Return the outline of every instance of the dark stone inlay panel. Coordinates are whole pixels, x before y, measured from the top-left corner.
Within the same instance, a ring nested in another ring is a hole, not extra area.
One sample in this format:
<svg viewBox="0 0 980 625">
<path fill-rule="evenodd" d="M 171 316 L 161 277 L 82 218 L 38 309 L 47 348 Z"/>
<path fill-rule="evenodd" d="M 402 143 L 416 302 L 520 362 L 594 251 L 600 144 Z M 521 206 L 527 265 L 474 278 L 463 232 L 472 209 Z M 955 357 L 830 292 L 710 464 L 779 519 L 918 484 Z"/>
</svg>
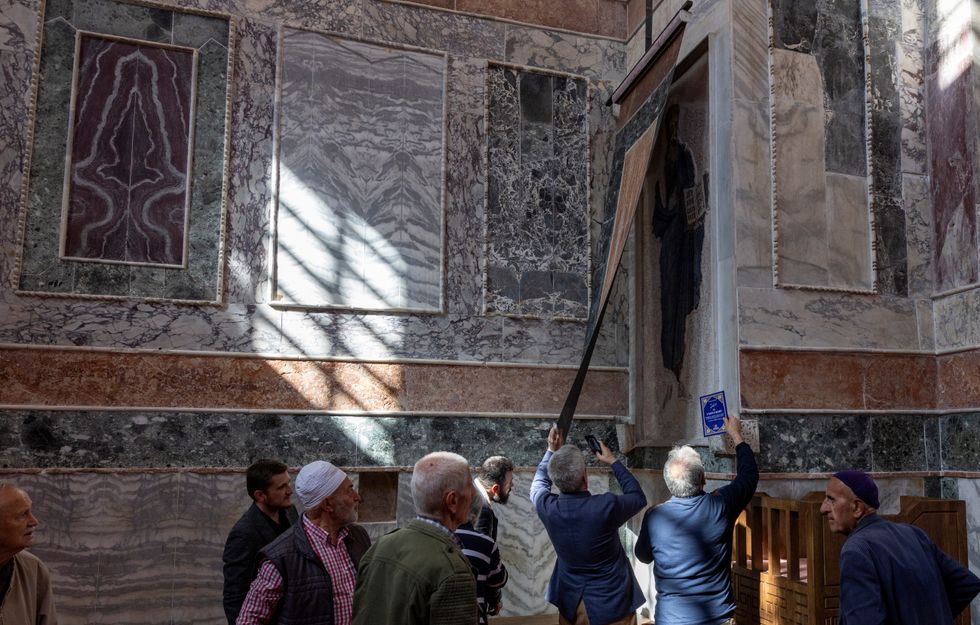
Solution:
<svg viewBox="0 0 980 625">
<path fill-rule="evenodd" d="M 300 466 L 317 457 L 326 457 L 339 466 L 410 466 L 429 451 L 444 450 L 458 452 L 475 464 L 490 455 L 505 454 L 518 466 L 535 467 L 545 452 L 550 421 L 508 418 L 384 417 L 362 417 L 297 414 L 59 411 L 0 411 L 0 468 L 45 467 L 212 467 L 245 466 L 260 457 L 276 457 L 292 466 Z M 615 422 L 576 419 L 568 440 L 585 450 L 584 434 L 592 433 L 618 452 Z"/>
<path fill-rule="evenodd" d="M 219 253 L 224 210 L 225 137 L 228 52 L 232 37 L 229 19 L 194 15 L 104 0 L 76 4 L 67 0 L 56 5 L 44 28 L 34 125 L 35 133 L 28 183 L 26 223 L 18 286 L 22 291 L 97 296 L 187 300 L 213 302 L 221 298 L 222 260 Z M 197 82 L 207 88 L 196 90 L 191 187 L 191 198 L 186 236 L 186 268 L 165 268 L 149 266 L 95 267 L 90 263 L 59 259 L 63 189 L 65 174 L 68 118 L 74 62 L 76 29 L 90 31 L 96 34 L 191 47 L 198 50 Z"/>
<path fill-rule="evenodd" d="M 851 468 L 872 471 L 872 431 L 870 418 L 863 415 L 776 415 L 759 418 L 760 453 L 757 459 L 761 472 L 831 472 Z"/>
<path fill-rule="evenodd" d="M 66 209 L 65 256 L 87 259 L 174 265 L 184 264 L 184 240 L 188 201 L 189 147 L 191 143 L 192 86 L 195 56 L 189 49 L 162 48 L 80 34 L 75 103 L 76 117 L 72 120 L 70 182 Z"/>
<path fill-rule="evenodd" d="M 940 441 L 943 465 L 943 470 L 975 471 L 980 470 L 980 428 L 980 413 L 970 413 L 966 414 L 947 415 L 940 418 Z"/>
<path fill-rule="evenodd" d="M 584 79 L 525 71 L 492 64 L 488 70 L 488 196 L 486 214 L 487 258 L 486 308 L 489 313 L 583 319 L 588 311 L 589 230 L 588 130 L 588 85 Z"/>
</svg>

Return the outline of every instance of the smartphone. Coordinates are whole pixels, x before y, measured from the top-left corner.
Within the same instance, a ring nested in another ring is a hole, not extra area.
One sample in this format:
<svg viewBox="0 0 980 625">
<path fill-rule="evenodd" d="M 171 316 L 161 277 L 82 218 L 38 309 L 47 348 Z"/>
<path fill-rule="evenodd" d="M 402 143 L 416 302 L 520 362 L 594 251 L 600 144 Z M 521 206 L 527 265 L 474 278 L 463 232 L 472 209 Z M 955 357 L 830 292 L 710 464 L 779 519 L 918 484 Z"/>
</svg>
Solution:
<svg viewBox="0 0 980 625">
<path fill-rule="evenodd" d="M 586 434 L 585 439 L 591 451 L 595 454 L 601 453 L 601 448 L 599 442 L 595 436 L 591 434 Z"/>
</svg>

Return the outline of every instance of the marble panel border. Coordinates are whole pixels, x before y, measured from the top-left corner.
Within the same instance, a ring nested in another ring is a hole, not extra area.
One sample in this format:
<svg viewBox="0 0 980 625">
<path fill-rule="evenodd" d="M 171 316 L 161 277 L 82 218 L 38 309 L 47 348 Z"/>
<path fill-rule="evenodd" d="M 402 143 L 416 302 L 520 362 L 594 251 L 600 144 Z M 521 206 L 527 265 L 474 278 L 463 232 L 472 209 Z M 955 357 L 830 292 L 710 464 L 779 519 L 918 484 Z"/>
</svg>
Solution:
<svg viewBox="0 0 980 625">
<path fill-rule="evenodd" d="M 47 298 L 66 298 L 82 300 L 142 301 L 176 304 L 219 305 L 223 302 L 226 263 L 225 250 L 227 245 L 229 210 L 229 182 L 231 171 L 231 147 L 236 81 L 237 34 L 238 19 L 231 14 L 192 7 L 159 4 L 142 0 L 126 1 L 136 6 L 224 20 L 228 22 L 225 101 L 222 110 L 225 122 L 222 134 L 221 196 L 218 217 L 219 224 L 215 295 L 213 299 L 206 300 L 129 295 L 107 295 L 83 293 L 59 293 L 19 289 L 27 231 L 31 164 L 34 157 L 35 130 L 42 59 L 42 49 L 47 3 L 51 0 L 40 0 L 37 15 L 37 28 L 34 41 L 34 53 L 29 84 L 27 116 L 20 194 L 17 211 L 16 240 L 11 278 L 11 283 L 17 295 Z"/>
<path fill-rule="evenodd" d="M 867 289 L 798 284 L 781 282 L 779 268 L 779 221 L 777 140 L 775 130 L 777 126 L 777 106 L 775 65 L 772 59 L 776 50 L 774 13 L 771 0 L 765 8 L 769 26 L 768 34 L 770 129 L 769 153 L 770 163 L 770 185 L 771 227 L 772 231 L 771 260 L 773 287 L 792 290 L 866 295 L 879 293 L 878 268 L 878 244 L 874 236 L 877 231 L 875 197 L 871 191 L 874 175 L 872 153 L 874 127 L 871 114 L 873 81 L 872 82 L 869 18 L 866 3 L 862 3 L 861 18 L 862 41 L 864 57 L 865 101 L 865 144 L 867 168 L 868 190 L 869 245 L 870 253 L 871 288 Z"/>
<path fill-rule="evenodd" d="M 397 416 L 421 414 L 451 416 L 556 418 L 577 370 L 571 367 L 488 366 L 479 364 L 374 362 L 359 360 L 272 359 L 222 355 L 202 355 L 24 348 L 0 348 L 0 370 L 6 383 L 0 388 L 0 406 L 65 408 L 94 407 L 111 409 L 273 411 L 318 414 L 363 414 Z M 584 418 L 624 419 L 629 412 L 627 369 L 592 370 L 581 397 L 579 414 Z"/>
<path fill-rule="evenodd" d="M 484 125 L 488 124 L 490 113 L 491 79 L 489 70 L 491 66 L 522 72 L 529 72 L 584 81 L 586 87 L 584 124 L 586 136 L 585 172 L 587 189 L 586 209 L 588 226 L 585 231 L 586 239 L 587 268 L 585 277 L 586 293 L 586 311 L 592 310 L 594 260 L 592 252 L 593 248 L 593 236 L 591 224 L 593 219 L 593 145 L 596 132 L 593 128 L 593 103 L 597 88 L 589 77 L 579 74 L 526 65 L 489 60 L 485 65 L 484 104 Z M 491 243 L 489 234 L 490 164 L 491 136 L 488 127 L 484 135 L 482 174 L 485 182 L 483 192 L 483 251 L 481 312 L 486 316 L 519 319 L 581 322 L 589 320 L 583 317 L 557 316 L 495 312 L 489 313 L 487 309 L 487 298 L 489 275 L 488 259 Z"/>
<path fill-rule="evenodd" d="M 282 25 L 277 30 L 275 80 L 273 112 L 273 154 L 270 187 L 273 191 L 270 206 L 269 224 L 271 229 L 268 248 L 270 272 L 269 287 L 269 305 L 278 310 L 321 311 L 339 313 L 383 313 L 406 314 L 443 314 L 447 313 L 448 263 L 447 259 L 449 211 L 447 205 L 451 197 L 448 172 L 450 124 L 450 87 L 449 82 L 451 55 L 445 50 L 353 35 L 348 33 Z M 398 307 L 366 308 L 344 305 L 312 304 L 278 301 L 277 296 L 278 279 L 276 267 L 280 184 L 281 144 L 282 77 L 284 68 L 283 48 L 285 44 L 283 34 L 286 29 L 390 49 L 429 54 L 441 58 L 444 63 L 442 94 L 442 123 L 441 220 L 440 247 L 441 267 L 439 297 L 440 302 L 438 308 L 402 308 Z"/>
</svg>

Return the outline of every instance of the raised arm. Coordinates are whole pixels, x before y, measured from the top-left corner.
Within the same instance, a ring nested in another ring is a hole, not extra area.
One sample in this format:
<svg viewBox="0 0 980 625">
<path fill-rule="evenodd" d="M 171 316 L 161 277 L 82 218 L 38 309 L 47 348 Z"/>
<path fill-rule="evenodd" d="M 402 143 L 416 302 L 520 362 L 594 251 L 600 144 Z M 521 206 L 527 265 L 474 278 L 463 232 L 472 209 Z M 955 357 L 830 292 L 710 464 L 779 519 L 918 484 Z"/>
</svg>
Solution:
<svg viewBox="0 0 980 625">
<path fill-rule="evenodd" d="M 716 491 L 717 495 L 724 497 L 729 518 L 732 519 L 736 518 L 752 499 L 758 484 L 759 476 L 758 468 L 751 448 L 744 440 L 741 430 L 741 422 L 737 416 L 733 415 L 725 419 L 725 428 L 735 444 L 736 456 L 736 476 L 732 482 Z"/>
<path fill-rule="evenodd" d="M 552 483 L 548 475 L 548 463 L 551 457 L 562 445 L 564 441 L 564 437 L 555 424 L 549 432 L 548 439 L 548 448 L 537 468 L 530 489 L 530 499 L 533 505 L 537 506 L 538 500 L 544 495 L 551 492 Z"/>
<path fill-rule="evenodd" d="M 616 496 L 613 520 L 617 526 L 625 522 L 645 507 L 647 500 L 639 483 L 623 464 L 602 441 L 599 441 L 600 447 L 600 452 L 596 453 L 596 458 L 603 463 L 610 465 L 618 482 L 623 490 L 623 494 Z"/>
</svg>

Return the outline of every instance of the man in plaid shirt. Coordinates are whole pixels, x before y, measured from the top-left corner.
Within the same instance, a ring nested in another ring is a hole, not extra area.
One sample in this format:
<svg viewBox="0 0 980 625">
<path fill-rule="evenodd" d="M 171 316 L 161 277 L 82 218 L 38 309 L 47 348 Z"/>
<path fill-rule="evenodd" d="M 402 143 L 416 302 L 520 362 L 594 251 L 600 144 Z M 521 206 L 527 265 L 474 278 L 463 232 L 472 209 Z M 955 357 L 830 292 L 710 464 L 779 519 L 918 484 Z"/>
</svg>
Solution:
<svg viewBox="0 0 980 625">
<path fill-rule="evenodd" d="M 370 545 L 370 540 L 365 530 L 356 523 L 360 498 L 351 481 L 345 474 L 329 462 L 317 461 L 303 467 L 295 480 L 295 491 L 305 511 L 300 522 L 261 550 L 263 560 L 236 621 L 236 625 L 289 625 L 295 623 L 310 625 L 350 625 L 358 562 Z"/>
</svg>

